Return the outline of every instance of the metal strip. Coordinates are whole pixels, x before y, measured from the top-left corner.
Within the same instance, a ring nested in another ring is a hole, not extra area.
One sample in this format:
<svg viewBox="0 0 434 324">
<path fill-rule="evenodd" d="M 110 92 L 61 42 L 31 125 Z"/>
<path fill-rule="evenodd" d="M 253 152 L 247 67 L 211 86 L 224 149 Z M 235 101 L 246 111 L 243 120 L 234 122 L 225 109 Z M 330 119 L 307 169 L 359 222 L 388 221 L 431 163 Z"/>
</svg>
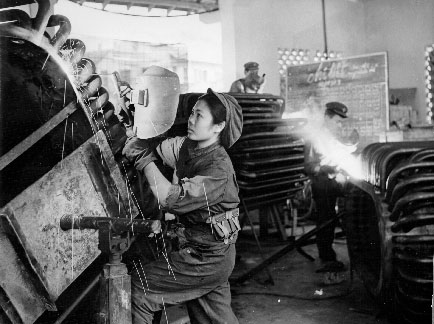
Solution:
<svg viewBox="0 0 434 324">
<path fill-rule="evenodd" d="M 73 101 L 64 108 L 52 118 L 34 132 L 27 137 L 2 156 L 0 158 L 0 171 L 2 170 L 16 159 L 36 143 L 73 113 L 77 110 L 77 106 Z"/>
</svg>

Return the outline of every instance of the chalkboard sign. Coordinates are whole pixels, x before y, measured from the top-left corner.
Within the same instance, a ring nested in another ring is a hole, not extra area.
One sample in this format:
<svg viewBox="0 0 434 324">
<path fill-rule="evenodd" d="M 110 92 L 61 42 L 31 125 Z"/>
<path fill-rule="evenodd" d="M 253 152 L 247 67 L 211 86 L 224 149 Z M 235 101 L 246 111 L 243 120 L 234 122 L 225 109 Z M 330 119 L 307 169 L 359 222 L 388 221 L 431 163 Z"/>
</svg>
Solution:
<svg viewBox="0 0 434 324">
<path fill-rule="evenodd" d="M 325 61 L 312 64 L 293 66 L 288 66 L 286 77 L 280 82 L 286 82 L 281 88 L 285 90 L 284 96 L 286 100 L 286 104 L 284 116 L 290 116 L 306 107 L 306 102 L 313 97 L 323 110 L 325 103 L 332 101 L 340 101 L 348 107 L 348 118 L 343 121 L 343 136 L 350 134 L 355 128 L 360 136 L 359 150 L 371 143 L 379 141 L 379 137 L 388 129 L 388 115 L 389 111 L 388 92 L 388 74 L 386 53 L 376 53 L 367 55 Z"/>
</svg>

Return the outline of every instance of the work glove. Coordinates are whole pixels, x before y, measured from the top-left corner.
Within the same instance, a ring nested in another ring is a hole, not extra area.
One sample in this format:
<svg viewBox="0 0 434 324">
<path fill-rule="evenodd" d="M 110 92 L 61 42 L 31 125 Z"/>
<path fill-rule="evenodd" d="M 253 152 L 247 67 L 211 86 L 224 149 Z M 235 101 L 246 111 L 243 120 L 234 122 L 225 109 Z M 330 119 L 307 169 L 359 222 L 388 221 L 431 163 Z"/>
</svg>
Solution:
<svg viewBox="0 0 434 324">
<path fill-rule="evenodd" d="M 347 178 L 343 173 L 339 172 L 340 173 L 337 173 L 335 180 L 339 183 L 343 185 L 344 184 L 346 183 L 347 179 Z"/>
<path fill-rule="evenodd" d="M 148 236 L 152 236 L 152 234 L 157 234 L 161 232 L 162 230 L 161 221 L 159 220 L 153 220 L 151 226 L 151 235 Z"/>
<path fill-rule="evenodd" d="M 124 147 L 122 153 L 127 159 L 130 163 L 134 163 L 135 168 L 139 171 L 143 171 L 146 166 L 150 163 L 157 160 L 154 150 L 158 142 L 152 139 L 140 139 L 135 137 L 128 138 Z"/>
</svg>

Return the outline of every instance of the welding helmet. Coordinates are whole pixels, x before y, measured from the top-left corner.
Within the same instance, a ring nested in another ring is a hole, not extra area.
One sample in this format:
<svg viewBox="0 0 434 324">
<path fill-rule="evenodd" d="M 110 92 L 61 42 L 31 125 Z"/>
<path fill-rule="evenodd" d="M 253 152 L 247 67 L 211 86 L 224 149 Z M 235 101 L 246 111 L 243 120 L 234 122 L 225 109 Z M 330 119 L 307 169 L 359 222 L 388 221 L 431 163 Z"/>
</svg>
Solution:
<svg viewBox="0 0 434 324">
<path fill-rule="evenodd" d="M 134 125 L 134 130 L 138 138 L 143 139 L 152 138 L 162 134 L 171 128 L 175 120 L 179 100 L 180 90 L 180 84 L 178 75 L 164 68 L 156 66 L 150 66 L 137 78 L 136 83 L 133 87 L 138 96 L 132 100 L 135 106 Z"/>
</svg>

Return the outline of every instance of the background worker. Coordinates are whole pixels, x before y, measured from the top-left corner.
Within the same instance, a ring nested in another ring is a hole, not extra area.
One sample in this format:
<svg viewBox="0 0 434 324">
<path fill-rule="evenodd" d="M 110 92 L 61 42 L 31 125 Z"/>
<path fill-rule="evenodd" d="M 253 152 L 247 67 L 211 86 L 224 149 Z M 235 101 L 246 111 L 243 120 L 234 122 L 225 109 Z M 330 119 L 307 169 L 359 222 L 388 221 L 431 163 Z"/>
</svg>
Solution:
<svg viewBox="0 0 434 324">
<path fill-rule="evenodd" d="M 319 153 L 317 149 L 308 143 L 306 146 L 305 170 L 312 182 L 312 195 L 315 202 L 316 210 L 316 222 L 318 227 L 337 216 L 335 208 L 338 197 L 343 195 L 343 184 L 346 178 L 337 170 L 336 166 L 324 165 L 325 157 Z M 332 246 L 333 245 L 336 222 L 318 232 L 316 236 L 316 242 L 321 265 L 317 272 L 336 272 L 345 270 L 344 264 L 337 260 L 336 254 Z M 342 119 L 347 118 L 347 114 L 348 108 L 343 104 L 339 102 L 328 102 L 326 106 L 323 125 L 335 139 L 339 138 Z"/>
<path fill-rule="evenodd" d="M 155 196 L 164 210 L 178 216 L 179 222 L 176 232 L 179 242 L 179 250 L 170 252 L 167 259 L 161 258 L 143 266 L 144 273 L 137 270 L 132 272 L 132 309 L 133 323 L 152 323 L 154 313 L 163 310 L 165 306 L 186 302 L 191 323 L 235 324 L 239 323 L 231 308 L 231 297 L 228 279 L 233 269 L 235 261 L 235 244 L 239 227 L 237 209 L 239 203 L 238 188 L 232 163 L 225 149 L 231 147 L 241 135 L 242 127 L 242 109 L 232 96 L 215 92 L 208 88 L 207 93 L 199 98 L 192 111 L 188 121 L 188 136 L 164 139 L 154 150 L 151 140 L 142 140 L 135 137 L 128 140 L 122 152 L 133 163 L 138 171 L 144 174 Z M 172 182 L 165 178 L 154 163 L 158 159 L 175 170 Z M 220 223 L 218 218 L 222 216 L 230 218 L 229 224 Z"/>
<path fill-rule="evenodd" d="M 259 64 L 255 62 L 249 62 L 244 64 L 244 71 L 245 77 L 237 80 L 233 82 L 230 88 L 229 93 L 256 93 L 260 92 L 261 87 L 265 81 L 265 73 L 260 77 L 258 73 L 259 69 Z"/>
</svg>

